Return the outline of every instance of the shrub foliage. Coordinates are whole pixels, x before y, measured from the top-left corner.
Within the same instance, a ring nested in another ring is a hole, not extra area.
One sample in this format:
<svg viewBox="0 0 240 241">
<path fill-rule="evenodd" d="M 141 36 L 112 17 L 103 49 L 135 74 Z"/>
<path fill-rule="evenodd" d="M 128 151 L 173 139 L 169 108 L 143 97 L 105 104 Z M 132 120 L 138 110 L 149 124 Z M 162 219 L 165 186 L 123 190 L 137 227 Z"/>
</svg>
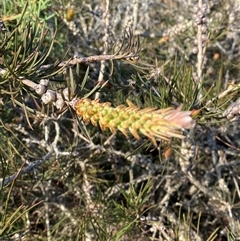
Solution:
<svg viewBox="0 0 240 241">
<path fill-rule="evenodd" d="M 180 240 L 238 240 L 240 231 L 239 216 L 239 159 L 240 133 L 239 69 L 240 45 L 239 36 L 240 10 L 237 1 L 170 1 L 147 0 L 125 1 L 100 1 L 30 0 L 26 1 L 2 0 L 0 4 L 0 205 L 0 240 Z"/>
</svg>

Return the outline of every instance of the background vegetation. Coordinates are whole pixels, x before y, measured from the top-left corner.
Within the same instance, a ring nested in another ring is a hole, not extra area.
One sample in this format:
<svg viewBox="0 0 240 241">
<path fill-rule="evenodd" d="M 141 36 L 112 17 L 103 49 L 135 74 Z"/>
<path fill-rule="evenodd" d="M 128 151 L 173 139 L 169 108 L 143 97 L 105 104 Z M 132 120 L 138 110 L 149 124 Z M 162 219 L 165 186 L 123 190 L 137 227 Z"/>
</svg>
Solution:
<svg viewBox="0 0 240 241">
<path fill-rule="evenodd" d="M 75 1 L 55 0 L 0 0 L 0 7 L 0 171 L 0 240 L 166 240 L 240 240 L 239 208 L 240 138 L 239 117 L 240 111 L 239 90 L 239 74 L 240 42 L 239 37 L 240 15 L 240 2 L 232 0 L 192 1 L 128 0 L 79 0 Z M 113 106 L 126 105 L 127 99 L 142 108 L 149 107 L 164 108 L 183 104 L 183 109 L 192 111 L 197 124 L 192 130 L 184 132 L 185 140 L 172 139 L 170 143 L 158 141 L 158 149 L 146 137 L 136 141 L 133 137 L 126 138 L 122 133 L 113 134 L 86 123 L 76 116 L 69 105 L 57 110 L 55 101 L 44 105 L 39 94 L 26 83 L 39 83 L 43 80 L 49 80 L 49 89 L 54 90 L 66 100 L 63 89 L 67 88 L 68 96 L 99 98 L 101 102 L 111 102 Z M 116 54 L 101 61 L 103 56 Z M 92 59 L 82 58 L 96 56 Z"/>
</svg>

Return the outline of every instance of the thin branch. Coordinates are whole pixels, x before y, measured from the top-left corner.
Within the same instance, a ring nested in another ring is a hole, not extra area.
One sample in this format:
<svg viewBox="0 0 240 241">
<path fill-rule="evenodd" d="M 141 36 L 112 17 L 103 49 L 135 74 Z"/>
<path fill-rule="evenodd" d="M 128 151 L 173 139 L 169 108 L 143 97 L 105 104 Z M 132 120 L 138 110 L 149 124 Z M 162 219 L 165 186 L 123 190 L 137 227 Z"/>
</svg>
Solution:
<svg viewBox="0 0 240 241">
<path fill-rule="evenodd" d="M 105 4 L 104 21 L 104 34 L 103 38 L 104 48 L 103 54 L 106 55 L 108 51 L 108 48 L 110 44 L 111 40 L 109 32 L 111 31 L 110 28 L 110 4 L 109 0 L 106 0 Z M 106 69 L 106 61 L 101 61 L 101 64 L 98 79 L 98 81 L 100 84 L 103 80 L 104 82 L 104 73 Z M 99 99 L 100 97 L 100 92 L 96 92 L 95 95 L 95 99 Z"/>
<path fill-rule="evenodd" d="M 16 179 L 17 178 L 31 171 L 42 164 L 43 163 L 51 157 L 53 152 L 53 149 L 51 149 L 42 159 L 34 161 L 27 165 L 25 168 L 21 169 L 16 173 L 11 175 L 11 176 L 4 178 L 0 180 L 0 188 L 1 188 L 6 185 L 10 183 Z"/>
<path fill-rule="evenodd" d="M 83 64 L 97 62 L 105 61 L 110 60 L 127 60 L 131 59 L 138 58 L 138 53 L 128 52 L 120 54 L 106 55 L 95 55 L 87 57 L 74 56 L 69 62 L 66 61 L 61 62 L 56 66 L 60 68 L 63 67 L 72 67 L 78 64 Z M 40 67 L 40 71 L 50 68 L 54 66 L 54 64 L 48 64 Z"/>
</svg>

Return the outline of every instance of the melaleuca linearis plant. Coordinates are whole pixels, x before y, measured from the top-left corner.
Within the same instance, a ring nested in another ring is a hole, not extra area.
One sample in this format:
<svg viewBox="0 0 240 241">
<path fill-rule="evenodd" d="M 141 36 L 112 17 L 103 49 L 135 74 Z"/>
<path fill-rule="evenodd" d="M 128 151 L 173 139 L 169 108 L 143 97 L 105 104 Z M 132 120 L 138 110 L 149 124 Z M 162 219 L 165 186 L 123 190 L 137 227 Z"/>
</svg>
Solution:
<svg viewBox="0 0 240 241">
<path fill-rule="evenodd" d="M 180 106 L 176 109 L 169 108 L 163 109 L 158 109 L 151 107 L 141 109 L 129 101 L 127 101 L 128 106 L 121 105 L 116 107 L 117 108 L 112 107 L 110 102 L 101 103 L 99 100 L 91 100 L 85 97 L 72 99 L 74 95 L 68 97 L 71 88 L 74 93 L 75 85 L 72 73 L 69 84 L 70 88 L 66 88 L 61 94 L 54 91 L 49 88 L 49 80 L 47 75 L 37 83 L 30 79 L 25 78 L 23 73 L 19 73 L 19 79 L 18 84 L 20 83 L 21 86 L 25 85 L 36 91 L 37 95 L 41 96 L 41 101 L 45 104 L 53 103 L 57 109 L 63 109 L 65 104 L 69 105 L 75 110 L 76 114 L 86 122 L 91 122 L 94 126 L 99 125 L 102 130 L 109 129 L 113 133 L 118 130 L 123 133 L 127 138 L 130 133 L 137 139 L 141 139 L 141 136 L 145 136 L 149 138 L 156 147 L 158 139 L 169 141 L 171 137 L 184 138 L 182 134 L 182 130 L 192 128 L 194 124 L 194 122 L 191 116 L 191 111 L 182 111 Z M 62 73 L 68 67 L 71 74 L 71 66 L 76 66 L 83 63 L 99 62 L 105 60 L 121 60 L 133 62 L 137 61 L 139 57 L 138 52 L 140 51 L 139 38 L 136 38 L 130 30 L 128 36 L 128 40 L 124 48 L 124 41 L 117 53 L 110 55 L 102 55 L 86 57 L 75 57 L 66 62 L 65 61 L 54 64 L 50 64 L 44 65 L 44 57 L 40 63 L 36 57 L 34 64 L 31 64 L 33 72 L 41 71 L 42 74 L 56 68 L 57 70 L 54 75 Z M 10 71 L 7 69 L 0 69 L 1 75 L 7 75 Z M 81 88 L 82 88 L 87 79 L 88 73 L 87 69 Z M 30 26 L 26 31 L 26 37 L 32 32 Z M 22 66 L 23 70 L 26 66 Z"/>
</svg>

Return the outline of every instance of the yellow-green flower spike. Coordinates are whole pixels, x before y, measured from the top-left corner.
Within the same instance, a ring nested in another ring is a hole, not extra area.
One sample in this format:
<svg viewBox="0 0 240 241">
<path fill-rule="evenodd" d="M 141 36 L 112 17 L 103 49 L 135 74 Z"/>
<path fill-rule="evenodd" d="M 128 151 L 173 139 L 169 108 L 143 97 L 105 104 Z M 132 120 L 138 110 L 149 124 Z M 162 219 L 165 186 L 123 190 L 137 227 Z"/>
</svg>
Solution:
<svg viewBox="0 0 240 241">
<path fill-rule="evenodd" d="M 140 109 L 129 101 L 127 100 L 128 106 L 121 105 L 115 108 L 111 107 L 111 103 L 108 102 L 104 103 L 100 103 L 99 100 L 92 100 L 82 98 L 84 99 L 78 99 L 74 101 L 73 106 L 78 116 L 82 118 L 86 122 L 91 122 L 95 127 L 98 123 L 102 130 L 109 128 L 113 133 L 117 130 L 121 131 L 127 138 L 130 132 L 136 139 L 140 139 L 140 133 L 148 137 L 156 147 L 156 140 L 160 140 L 160 139 L 169 141 L 170 137 L 184 138 L 180 130 L 192 128 L 194 126 L 194 122 L 191 116 L 191 111 L 181 111 L 181 106 L 176 109 L 169 108 L 163 109 L 148 108 Z"/>
</svg>

